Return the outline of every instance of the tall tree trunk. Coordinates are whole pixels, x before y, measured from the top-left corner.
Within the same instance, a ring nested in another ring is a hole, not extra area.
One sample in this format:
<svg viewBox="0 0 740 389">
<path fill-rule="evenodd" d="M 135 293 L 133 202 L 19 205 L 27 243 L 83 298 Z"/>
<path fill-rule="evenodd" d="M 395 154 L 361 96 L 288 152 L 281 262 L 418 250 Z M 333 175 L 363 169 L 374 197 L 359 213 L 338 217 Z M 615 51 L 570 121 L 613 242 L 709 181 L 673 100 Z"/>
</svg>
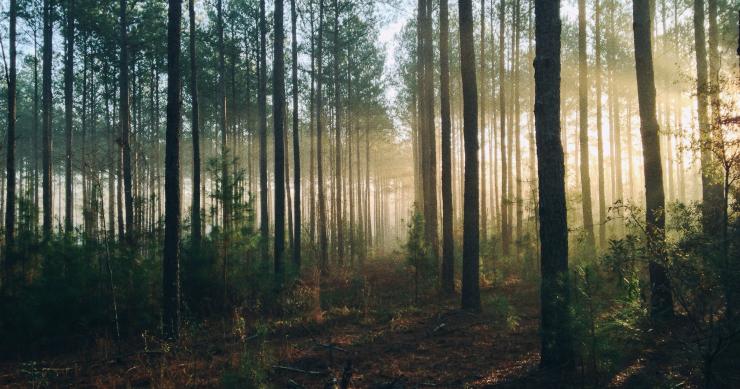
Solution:
<svg viewBox="0 0 740 389">
<path fill-rule="evenodd" d="M 8 99 L 7 112 L 7 153 L 6 158 L 7 178 L 6 192 L 7 190 L 5 216 L 5 237 L 6 243 L 5 262 L 6 268 L 10 268 L 14 259 L 12 255 L 15 243 L 16 195 L 16 166 L 15 162 L 16 136 L 16 80 L 17 76 L 16 65 L 16 36 L 17 14 L 18 8 L 16 0 L 10 0 L 9 8 L 9 71 L 7 75 Z"/>
<path fill-rule="evenodd" d="M 191 239 L 194 248 L 198 249 L 202 238 L 201 221 L 201 168 L 199 114 L 198 86 L 197 79 L 198 75 L 197 70 L 196 47 L 196 24 L 194 5 L 194 0 L 188 0 L 189 26 L 189 38 L 190 72 L 191 83 L 190 87 L 191 109 L 191 123 L 193 158 L 192 187 L 193 190 L 191 212 L 192 212 L 191 221 L 192 234 Z"/>
<path fill-rule="evenodd" d="M 269 221 L 268 198 L 267 165 L 267 119 L 266 96 L 266 79 L 267 75 L 266 52 L 266 29 L 265 0 L 259 0 L 259 33 L 260 37 L 259 42 L 260 46 L 259 65 L 258 107 L 259 113 L 259 149 L 260 191 L 260 239 L 261 258 L 262 264 L 266 267 L 268 262 L 269 242 Z"/>
<path fill-rule="evenodd" d="M 65 31 L 66 49 L 64 75 L 64 93 L 65 115 L 65 231 L 68 235 L 73 232 L 73 184 L 72 161 L 72 142 L 73 120 L 73 111 L 74 53 L 74 40 L 75 38 L 73 9 L 74 10 L 74 0 L 68 0 L 66 12 L 66 26 Z"/>
<path fill-rule="evenodd" d="M 505 7 L 505 3 L 502 1 L 499 8 L 499 75 L 499 104 L 500 126 L 500 135 L 499 139 L 500 145 L 501 167 L 501 200 L 500 207 L 502 250 L 504 256 L 509 255 L 510 249 L 511 231 L 509 223 L 508 208 L 508 185 L 507 181 L 508 177 L 508 162 L 506 146 L 506 102 L 505 79 Z"/>
<path fill-rule="evenodd" d="M 538 169 L 541 273 L 541 366 L 545 368 L 560 368 L 567 372 L 575 367 L 570 321 L 570 299 L 568 277 L 568 235 L 565 193 L 563 148 L 560 139 L 560 38 L 561 34 L 560 1 L 535 0 L 535 26 L 536 54 L 534 62 L 535 80 L 535 119 Z"/>
<path fill-rule="evenodd" d="M 460 51 L 461 71 L 463 92 L 465 160 L 463 235 L 463 250 L 462 293 L 461 302 L 462 308 L 477 311 L 481 308 L 479 284 L 479 205 L 478 136 L 477 119 L 478 111 L 475 64 L 475 56 L 473 44 L 473 20 L 471 0 L 459 0 Z"/>
<path fill-rule="evenodd" d="M 234 157 L 229 155 L 227 139 L 228 126 L 227 121 L 227 107 L 225 77 L 226 72 L 225 65 L 225 55 L 224 34 L 223 5 L 222 0 L 217 0 L 217 7 L 218 61 L 219 72 L 218 77 L 218 92 L 219 124 L 221 135 L 221 152 L 222 164 L 221 169 L 222 181 L 221 185 L 223 208 L 222 212 L 224 236 L 226 237 L 225 247 L 228 248 L 228 237 L 231 226 L 231 204 L 233 195 L 233 191 L 231 186 L 229 172 L 229 158 Z"/>
<path fill-rule="evenodd" d="M 588 108 L 588 95 L 589 85 L 588 83 L 586 29 L 585 0 L 579 0 L 578 5 L 579 9 L 578 26 L 579 79 L 579 132 L 580 154 L 580 176 L 582 199 L 582 207 L 583 223 L 586 236 L 586 243 L 588 250 L 594 249 L 595 244 L 593 225 L 592 207 L 591 198 L 591 187 L 589 163 L 588 118 L 589 113 Z"/>
<path fill-rule="evenodd" d="M 425 239 L 435 260 L 439 257 L 437 213 L 436 142 L 435 138 L 434 111 L 433 53 L 431 11 L 432 6 L 430 0 L 418 0 L 418 31 L 420 42 L 418 55 L 419 61 L 420 82 L 418 87 L 420 91 L 419 108 L 419 127 L 422 176 L 423 210 L 425 222 Z M 475 61 L 473 64 L 475 72 Z"/>
<path fill-rule="evenodd" d="M 310 43 L 311 47 L 310 58 L 311 63 L 310 74 L 310 87 L 309 110 L 310 114 L 309 127 L 310 148 L 309 153 L 309 210 L 309 240 L 314 246 L 316 242 L 316 196 L 315 173 L 315 160 L 316 156 L 315 151 L 315 120 L 317 115 L 315 102 L 316 70 L 316 58 L 315 25 L 313 1 L 310 1 Z"/>
<path fill-rule="evenodd" d="M 169 0 L 168 19 L 167 70 L 168 74 L 166 146 L 165 167 L 165 229 L 163 271 L 163 331 L 165 338 L 176 339 L 179 333 L 180 312 L 179 271 L 181 206 L 180 171 L 179 147 L 181 128 L 181 110 L 182 106 L 180 53 L 182 0 Z"/>
<path fill-rule="evenodd" d="M 664 256 L 663 245 L 665 224 L 663 179 L 661 163 L 659 130 L 656 116 L 655 87 L 652 55 L 650 13 L 649 0 L 634 0 L 633 5 L 633 23 L 634 33 L 635 63 L 640 120 L 640 129 L 643 148 L 648 250 L 655 258 L 649 264 L 651 291 L 651 318 L 656 319 L 663 319 L 672 316 L 673 304 L 670 287 L 665 268 L 660 260 Z"/>
<path fill-rule="evenodd" d="M 283 280 L 284 267 L 283 260 L 285 245 L 285 152 L 284 148 L 285 144 L 284 134 L 285 116 L 284 43 L 284 35 L 283 20 L 284 14 L 283 0 L 275 0 L 274 17 L 273 101 L 274 160 L 275 198 L 274 202 L 275 206 L 274 216 L 275 222 L 274 263 L 275 280 L 278 288 Z"/>
<path fill-rule="evenodd" d="M 319 213 L 318 217 L 319 237 L 319 264 L 322 272 L 328 272 L 328 246 L 326 204 L 324 183 L 323 176 L 322 130 L 323 96 L 322 92 L 323 80 L 323 32 L 324 26 L 323 22 L 324 6 L 324 0 L 319 0 L 319 10 L 318 52 L 316 99 L 317 99 L 316 110 L 316 125 L 317 147 L 316 151 L 317 159 L 317 171 L 318 203 Z"/>
<path fill-rule="evenodd" d="M 705 233 L 709 236 L 718 236 L 720 232 L 720 227 L 718 222 L 721 218 L 722 189 L 719 183 L 716 163 L 713 157 L 710 144 L 713 136 L 712 129 L 708 114 L 708 98 L 710 94 L 710 84 L 708 78 L 706 40 L 704 26 L 704 0 L 694 0 L 694 14 L 693 18 L 697 76 L 697 111 L 699 126 L 702 194 L 702 203 L 703 213 L 702 222 Z"/>
<path fill-rule="evenodd" d="M 519 61 L 520 55 L 520 12 L 520 0 L 515 0 L 514 5 L 514 9 L 513 48 L 514 52 L 513 61 L 513 71 L 514 75 L 513 80 L 513 116 L 514 138 L 515 142 L 514 151 L 515 172 L 516 176 L 515 182 L 516 186 L 515 193 L 515 211 L 516 229 L 515 242 L 522 240 L 523 214 L 522 189 L 522 169 L 521 146 L 521 126 L 520 119 L 521 115 L 520 106 L 520 65 Z M 516 249 L 516 256 L 519 257 L 521 244 L 517 244 Z"/>
<path fill-rule="evenodd" d="M 344 254 L 344 238 L 343 233 L 344 227 L 342 207 L 342 192 L 341 145 L 341 112 L 340 91 L 339 70 L 340 54 L 339 43 L 339 6 L 337 0 L 333 0 L 334 15 L 333 36 L 333 68 L 334 110 L 335 150 L 334 154 L 335 158 L 335 198 L 336 238 L 338 258 L 338 263 L 342 265 Z"/>
<path fill-rule="evenodd" d="M 39 210 L 39 172 L 38 165 L 39 159 L 38 155 L 39 121 L 39 58 L 38 53 L 37 24 L 34 24 L 33 35 L 34 54 L 33 59 L 33 88 L 34 92 L 33 105 L 33 161 L 33 204 L 35 209 Z M 33 230 L 34 234 L 38 234 L 38 211 L 33 219 Z"/>
<path fill-rule="evenodd" d="M 602 83 L 601 60 L 602 51 L 601 42 L 601 28 L 600 24 L 601 10 L 599 0 L 595 0 L 594 4 L 595 12 L 594 18 L 595 24 L 594 34 L 595 46 L 595 79 L 597 135 L 598 178 L 599 204 L 599 247 L 602 249 L 606 248 L 606 206 L 604 156 L 603 147 L 602 108 Z"/>
<path fill-rule="evenodd" d="M 441 287 L 444 292 L 450 294 L 454 293 L 454 251 L 453 228 L 452 180 L 451 135 L 449 77 L 449 25 L 448 0 L 440 0 L 439 21 L 440 31 L 439 35 L 440 69 L 441 131 L 441 158 L 442 168 L 441 172 L 442 190 L 442 263 Z"/>
<path fill-rule="evenodd" d="M 301 166 L 300 159 L 298 95 L 299 91 L 297 71 L 298 52 L 297 39 L 297 16 L 295 0 L 291 0 L 291 42 L 292 64 L 291 72 L 292 90 L 292 119 L 294 166 L 294 230 L 293 257 L 293 262 L 296 271 L 300 271 L 301 259 L 301 229 L 302 225 L 301 212 Z"/>
<path fill-rule="evenodd" d="M 481 28 L 480 37 L 480 47 L 479 70 L 480 78 L 483 82 L 480 83 L 479 91 L 479 108 L 478 112 L 480 124 L 479 130 L 480 134 L 480 143 L 482 146 L 480 149 L 480 159 L 482 163 L 480 163 L 480 217 L 481 229 L 484 241 L 488 238 L 487 234 L 488 230 L 487 224 L 488 220 L 487 207 L 487 187 L 486 182 L 487 178 L 486 169 L 486 130 L 487 92 L 486 88 L 488 76 L 487 76 L 485 45 L 486 39 L 485 6 L 486 0 L 481 0 L 480 7 L 480 24 Z"/>
<path fill-rule="evenodd" d="M 52 67 L 52 31 L 53 29 L 51 17 L 52 9 L 51 0 L 44 0 L 43 5 L 44 20 L 43 33 L 42 86 L 42 104 L 43 108 L 42 121 L 43 143 L 42 158 L 43 176 L 42 180 L 43 216 L 43 233 L 45 241 L 50 239 L 52 231 L 52 162 L 51 158 L 52 148 Z"/>
<path fill-rule="evenodd" d="M 120 67 L 119 65 L 120 77 L 119 95 L 120 97 L 119 120 L 121 131 L 121 142 L 123 150 L 123 175 L 125 218 L 125 231 L 126 239 L 129 244 L 133 244 L 135 238 L 132 184 L 131 148 L 129 140 L 130 122 L 129 99 L 129 71 L 127 27 L 127 0 L 120 0 Z"/>
</svg>

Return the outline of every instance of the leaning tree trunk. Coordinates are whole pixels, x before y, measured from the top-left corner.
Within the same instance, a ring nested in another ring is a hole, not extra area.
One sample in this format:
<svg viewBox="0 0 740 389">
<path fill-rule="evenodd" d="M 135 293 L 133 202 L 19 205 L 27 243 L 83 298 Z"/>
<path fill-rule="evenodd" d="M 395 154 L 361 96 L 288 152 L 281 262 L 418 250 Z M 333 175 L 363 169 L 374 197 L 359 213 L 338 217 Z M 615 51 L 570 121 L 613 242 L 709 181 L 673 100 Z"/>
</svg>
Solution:
<svg viewBox="0 0 740 389">
<path fill-rule="evenodd" d="M 561 36 L 560 1 L 546 0 L 535 0 L 535 36 L 536 42 L 534 66 L 535 76 L 535 119 L 538 173 L 541 273 L 541 366 L 545 368 L 559 368 L 565 371 L 573 370 L 575 364 L 570 322 L 570 299 L 568 277 L 568 234 L 565 191 L 564 155 L 560 138 L 560 76 L 561 72 L 560 59 Z"/>
<path fill-rule="evenodd" d="M 461 302 L 462 308 L 477 311 L 481 309 L 479 282 L 479 201 L 478 138 L 477 117 L 478 113 L 477 92 L 475 68 L 475 56 L 473 44 L 473 20 L 471 0 L 459 0 L 459 7 L 460 45 L 461 55 L 460 59 L 463 94 L 463 122 L 465 158 L 463 233 L 463 254 L 462 295 Z"/>
<path fill-rule="evenodd" d="M 641 124 L 640 129 L 643 148 L 647 235 L 649 252 L 655 257 L 649 264 L 651 291 L 651 318 L 656 319 L 665 319 L 672 316 L 673 304 L 670 287 L 665 268 L 662 263 L 665 222 L 665 204 L 661 161 L 659 131 L 656 115 L 656 100 L 651 40 L 651 24 L 649 0 L 634 0 L 633 5 L 633 19 L 636 75 L 640 120 Z"/>
</svg>

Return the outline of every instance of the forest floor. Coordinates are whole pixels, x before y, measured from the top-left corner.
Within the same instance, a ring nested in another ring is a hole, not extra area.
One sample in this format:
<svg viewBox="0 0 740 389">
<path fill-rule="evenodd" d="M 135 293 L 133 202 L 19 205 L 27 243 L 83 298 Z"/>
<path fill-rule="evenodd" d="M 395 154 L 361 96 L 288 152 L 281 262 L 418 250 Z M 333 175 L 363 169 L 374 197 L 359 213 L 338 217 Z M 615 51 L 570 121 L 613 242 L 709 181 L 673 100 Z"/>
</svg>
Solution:
<svg viewBox="0 0 740 389">
<path fill-rule="evenodd" d="M 513 277 L 503 279 L 494 285 L 484 284 L 482 290 L 483 313 L 475 314 L 459 310 L 457 298 L 426 296 L 414 304 L 413 276 L 397 262 L 376 262 L 366 266 L 359 296 L 357 282 L 348 274 L 335 275 L 332 280 L 323 282 L 324 293 L 332 294 L 338 303 L 300 319 L 270 321 L 261 335 L 255 335 L 254 323 L 238 324 L 207 323 L 189 331 L 177 346 L 158 343 L 152 338 L 127 352 L 112 353 L 110 346 L 103 343 L 87 354 L 61 355 L 36 362 L 0 364 L 0 387 L 221 387 L 254 387 L 254 381 L 270 382 L 272 387 L 305 388 L 324 388 L 329 381 L 350 377 L 352 388 L 486 387 L 490 388 L 551 387 L 551 381 L 538 370 L 539 356 L 538 316 L 539 306 L 538 288 L 532 283 Z M 670 368 L 664 357 L 670 350 L 647 350 L 618 374 L 603 381 L 603 387 L 649 387 L 651 382 L 660 381 Z M 342 299 L 357 303 L 342 305 Z"/>
</svg>

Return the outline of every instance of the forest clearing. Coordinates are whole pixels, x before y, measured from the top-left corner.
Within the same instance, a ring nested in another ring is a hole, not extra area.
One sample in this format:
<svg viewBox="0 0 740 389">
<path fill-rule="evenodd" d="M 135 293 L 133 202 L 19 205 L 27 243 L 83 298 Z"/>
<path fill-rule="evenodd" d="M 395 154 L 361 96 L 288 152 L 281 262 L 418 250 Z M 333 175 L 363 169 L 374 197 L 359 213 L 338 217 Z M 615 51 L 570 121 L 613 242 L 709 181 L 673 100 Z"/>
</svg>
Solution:
<svg viewBox="0 0 740 389">
<path fill-rule="evenodd" d="M 539 356 L 536 284 L 512 277 L 482 287 L 483 313 L 477 314 L 458 309 L 456 299 L 424 296 L 418 305 L 408 299 L 414 291 L 395 288 L 407 278 L 409 269 L 382 259 L 364 269 L 362 283 L 353 285 L 355 275 L 346 273 L 335 276 L 328 282 L 335 287 L 325 293 L 335 298 L 334 305 L 319 317 L 306 317 L 261 324 L 251 321 L 228 328 L 217 322 L 206 323 L 184 335 L 179 344 L 169 349 L 154 336 L 128 344 L 121 350 L 102 340 L 84 351 L 85 359 L 76 359 L 80 354 L 64 355 L 26 365 L 5 364 L 0 371 L 0 385 L 14 387 L 57 385 L 81 387 L 168 387 L 205 386 L 250 387 L 242 375 L 261 374 L 276 386 L 296 388 L 322 388 L 332 384 L 337 385 L 348 375 L 355 387 L 384 388 L 462 387 L 507 388 L 528 387 L 551 388 L 551 377 L 538 371 Z M 681 344 L 652 343 L 653 350 L 639 349 L 636 341 L 633 349 L 617 362 L 620 371 L 600 376 L 591 384 L 615 388 L 659 386 L 663 384 L 696 386 L 699 382 L 682 357 L 670 354 Z M 253 350 L 245 363 L 243 353 L 245 349 Z M 245 317 L 255 317 L 259 312 L 248 312 Z M 387 266 L 395 267 L 388 275 Z"/>
<path fill-rule="evenodd" d="M 740 45 L 740 11 L 736 0 L 245 0 L 0 0 L 0 113 L 0 212 L 4 217 L 0 227 L 0 387 L 179 388 L 183 387 L 270 388 L 740 388 Z"/>
</svg>

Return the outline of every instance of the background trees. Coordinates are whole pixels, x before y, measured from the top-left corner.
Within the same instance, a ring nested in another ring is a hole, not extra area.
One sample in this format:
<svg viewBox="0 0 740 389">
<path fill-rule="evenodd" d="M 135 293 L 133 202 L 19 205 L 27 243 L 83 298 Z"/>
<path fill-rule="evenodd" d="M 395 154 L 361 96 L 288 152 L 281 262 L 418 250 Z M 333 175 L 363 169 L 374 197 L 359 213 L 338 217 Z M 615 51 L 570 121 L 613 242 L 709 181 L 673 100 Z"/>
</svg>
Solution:
<svg viewBox="0 0 740 389">
<path fill-rule="evenodd" d="M 354 287 L 365 319 L 384 297 L 376 295 L 373 269 L 411 271 L 399 257 L 401 247 L 418 247 L 412 268 L 427 260 L 437 264 L 413 304 L 437 297 L 434 285 L 453 296 L 460 267 L 463 308 L 484 312 L 521 302 L 502 302 L 497 289 L 515 282 L 541 289 L 543 367 L 570 366 L 583 355 L 600 353 L 598 338 L 611 330 L 588 318 L 643 317 L 643 294 L 655 313 L 675 311 L 686 316 L 704 300 L 715 304 L 695 323 L 708 328 L 711 319 L 731 317 L 733 296 L 737 190 L 734 170 L 737 105 L 734 80 L 735 12 L 727 1 L 662 1 L 654 3 L 606 0 L 568 4 L 460 1 L 459 7 L 423 0 L 400 5 L 352 0 L 295 0 L 290 2 L 290 34 L 286 36 L 284 2 L 271 0 L 188 1 L 188 30 L 180 39 L 182 1 L 155 1 L 6 1 L 9 56 L 0 104 L 6 146 L 0 150 L 0 210 L 6 214 L 4 248 L 19 255 L 5 260 L 1 306 L 11 312 L 31 301 L 26 317 L 51 317 L 54 306 L 75 306 L 91 332 L 120 339 L 149 330 L 174 338 L 178 334 L 180 290 L 185 323 L 213 318 L 291 314 L 292 304 L 310 294 L 316 313 L 337 307 L 333 294 Z M 55 320 L 18 321 L 7 341 L 75 332 L 75 321 L 59 319 L 58 329 L 23 329 Z M 45 298 L 44 290 L 56 290 L 61 303 Z M 687 274 L 701 278 L 702 284 L 692 290 Z M 572 338 L 595 338 L 590 349 Z M 285 69 L 290 66 L 290 88 L 285 87 Z M 692 216 L 701 217 L 701 229 L 694 228 Z M 590 361 L 593 372 L 609 368 Z M 182 45 L 187 44 L 187 63 L 182 63 Z M 182 286 L 178 287 L 178 263 L 182 264 Z M 592 332 L 578 326 L 590 322 Z"/>
</svg>

